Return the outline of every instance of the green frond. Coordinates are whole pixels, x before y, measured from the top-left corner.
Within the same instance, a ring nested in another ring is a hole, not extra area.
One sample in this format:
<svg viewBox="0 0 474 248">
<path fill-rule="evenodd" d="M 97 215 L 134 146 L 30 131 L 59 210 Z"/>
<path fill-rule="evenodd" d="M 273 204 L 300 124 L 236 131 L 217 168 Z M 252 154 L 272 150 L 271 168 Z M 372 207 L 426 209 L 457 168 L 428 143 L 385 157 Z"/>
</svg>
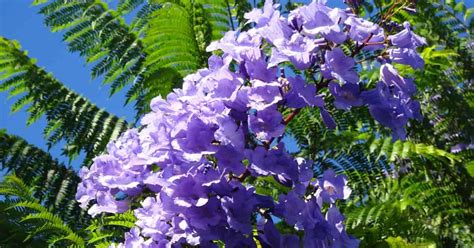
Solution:
<svg viewBox="0 0 474 248">
<path fill-rule="evenodd" d="M 7 196 L 18 196 L 26 200 L 13 203 L 11 207 L 18 209 L 35 209 L 40 211 L 45 207 L 54 212 L 61 212 L 68 223 L 84 224 L 89 222 L 89 218 L 86 214 L 78 205 L 74 198 L 77 186 L 80 180 L 74 171 L 51 157 L 50 154 L 28 143 L 19 137 L 7 134 L 4 130 L 0 130 L 0 169 L 4 170 L 6 174 L 3 182 L 0 186 L 0 194 Z M 29 178 L 28 185 L 23 183 L 19 178 Z M 35 199 L 38 199 L 41 205 L 31 202 Z"/>
<path fill-rule="evenodd" d="M 35 210 L 39 212 L 43 212 L 48 210 L 43 206 L 37 202 L 25 201 L 21 201 L 11 206 L 10 208 L 25 208 Z"/>
<path fill-rule="evenodd" d="M 120 15 L 124 15 L 129 13 L 134 10 L 145 2 L 145 0 L 120 0 L 118 4 L 117 11 Z"/>
<path fill-rule="evenodd" d="M 429 242 L 425 243 L 420 243 L 412 244 L 414 243 L 409 243 L 405 240 L 399 236 L 397 237 L 389 237 L 385 239 L 386 243 L 387 243 L 388 247 L 393 248 L 437 248 L 436 243 Z"/>
<path fill-rule="evenodd" d="M 23 181 L 14 175 L 6 175 L 3 181 L 0 185 L 0 194 L 7 196 L 17 196 L 28 200 L 32 200 L 34 198 L 30 195 L 32 194 L 32 189 L 26 185 Z"/>
<path fill-rule="evenodd" d="M 145 62 L 146 68 L 157 68 L 151 70 L 158 70 L 159 68 L 168 67 L 172 68 L 179 72 L 183 77 L 190 72 L 194 71 L 201 67 L 204 63 L 204 58 L 200 57 L 200 48 L 196 38 L 192 23 L 193 21 L 192 17 L 186 8 L 177 4 L 166 3 L 163 7 L 154 12 L 152 18 L 149 23 L 144 41 L 145 51 L 148 55 Z M 169 59 L 164 59 L 165 56 Z"/>
<path fill-rule="evenodd" d="M 112 95 L 135 80 L 143 71 L 143 62 L 144 54 L 140 37 L 147 22 L 148 16 L 159 6 L 147 1 L 123 0 L 119 2 L 119 7 L 117 11 L 110 9 L 104 1 L 94 1 L 90 0 L 77 2 L 73 1 L 66 3 L 61 0 L 50 1 L 41 7 L 40 11 L 45 17 L 45 23 L 54 31 L 64 31 L 63 39 L 67 44 L 70 51 L 77 52 L 89 63 L 93 63 L 93 68 L 91 74 L 93 78 L 105 75 L 105 82 L 111 83 L 115 86 L 111 90 Z M 134 27 L 132 28 L 125 24 L 123 16 L 143 5 L 137 19 L 133 23 Z M 139 102 L 141 106 L 149 103 Z M 144 113 L 137 113 L 138 116 Z"/>
<path fill-rule="evenodd" d="M 4 79 L 1 83 L 3 89 L 14 95 L 22 93 L 20 97 L 12 106 L 12 111 L 17 111 L 22 107 L 27 107 L 29 114 L 28 124 L 30 124 L 42 116 L 46 116 L 47 126 L 44 132 L 48 145 L 52 146 L 63 140 L 67 143 L 63 149 L 63 153 L 70 158 L 74 158 L 83 150 L 86 155 L 85 164 L 89 163 L 93 157 L 103 152 L 108 142 L 117 138 L 122 131 L 126 130 L 128 125 L 125 121 L 99 108 L 83 97 L 65 87 L 51 75 L 47 73 L 26 56 L 26 52 L 21 51 L 19 45 L 1 37 L 0 44 L 0 58 L 12 61 L 10 66 L 1 67 L 0 72 Z"/>
<path fill-rule="evenodd" d="M 62 244 L 68 244 L 77 247 L 83 247 L 85 242 L 74 230 L 67 225 L 65 221 L 45 207 L 41 205 L 40 201 L 33 196 L 33 192 L 28 187 L 21 179 L 14 175 L 6 175 L 0 185 L 0 189 L 6 189 L 10 188 L 15 190 L 2 190 L 0 193 L 6 197 L 0 204 L 1 212 L 10 216 L 5 223 L 19 230 L 23 233 L 27 234 L 26 238 L 23 242 L 30 240 L 36 243 L 40 240 L 44 242 L 46 237 L 49 244 L 58 242 Z M 8 200 L 11 198 L 16 200 Z"/>
<path fill-rule="evenodd" d="M 458 157 L 441 149 L 439 149 L 431 145 L 423 144 L 416 144 L 410 141 L 402 141 L 398 140 L 393 142 L 391 138 L 387 138 L 383 139 L 373 139 L 369 146 L 370 152 L 377 154 L 377 158 L 384 156 L 389 159 L 387 161 L 393 162 L 399 159 L 404 159 L 409 158 L 412 156 L 420 156 L 431 159 L 436 160 L 446 160 L 450 163 L 458 162 L 461 160 Z"/>
<path fill-rule="evenodd" d="M 127 228 L 131 228 L 131 227 L 135 226 L 136 217 L 135 216 L 133 212 L 134 211 L 127 211 L 127 212 L 110 216 L 104 217 L 103 220 L 103 226 L 119 226 Z"/>
<path fill-rule="evenodd" d="M 355 198 L 348 202 L 344 210 L 348 230 L 353 233 L 364 237 L 361 247 L 371 247 L 382 240 L 391 237 L 401 237 L 412 243 L 439 243 L 442 237 L 451 236 L 461 239 L 461 242 L 470 240 L 458 235 L 453 231 L 443 232 L 443 226 L 458 226 L 469 233 L 469 220 L 473 215 L 464 204 L 460 198 L 456 196 L 454 185 L 441 184 L 423 180 L 415 176 L 406 176 L 400 179 L 385 178 L 386 183 L 375 186 L 365 198 Z M 376 234 L 380 240 L 371 240 L 367 238 Z M 376 229 L 378 233 L 373 233 Z"/>
<path fill-rule="evenodd" d="M 246 30 L 249 26 L 250 25 L 246 24 L 247 20 L 244 17 L 245 13 L 249 12 L 252 10 L 252 6 L 249 1 L 243 0 L 235 0 L 234 3 L 235 8 L 233 10 L 233 14 L 235 17 L 239 25 L 239 26 L 242 30 Z"/>
<path fill-rule="evenodd" d="M 96 247 L 109 247 L 110 244 L 117 241 L 116 237 L 121 237 L 125 231 L 129 231 L 131 227 L 135 226 L 136 218 L 132 210 L 119 214 L 115 214 L 106 216 L 102 215 L 99 219 L 94 219 L 88 227 L 83 229 L 90 234 L 87 243 Z"/>
<path fill-rule="evenodd" d="M 232 0 L 197 0 L 204 12 L 209 22 L 211 34 L 211 40 L 216 40 L 222 37 L 224 33 L 230 30 L 234 30 L 238 24 L 235 19 L 235 14 L 232 13 L 234 9 Z"/>
</svg>

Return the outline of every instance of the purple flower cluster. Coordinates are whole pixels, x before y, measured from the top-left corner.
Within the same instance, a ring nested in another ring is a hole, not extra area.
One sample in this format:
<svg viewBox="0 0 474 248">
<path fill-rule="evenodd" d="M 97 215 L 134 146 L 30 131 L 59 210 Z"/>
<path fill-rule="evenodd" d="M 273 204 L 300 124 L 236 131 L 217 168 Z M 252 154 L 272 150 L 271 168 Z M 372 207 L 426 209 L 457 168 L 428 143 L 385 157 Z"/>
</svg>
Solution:
<svg viewBox="0 0 474 248">
<path fill-rule="evenodd" d="M 391 59 L 395 62 L 419 67 L 420 63 L 413 64 L 406 56 L 419 56 L 414 49 L 425 41 L 412 32 L 408 24 L 400 33 L 387 36 L 379 25 L 362 19 L 347 11 L 328 7 L 319 0 L 294 10 L 285 19 L 270 0 L 266 0 L 264 9 L 256 9 L 244 15 L 254 27 L 248 31 L 227 32 L 221 40 L 211 43 L 206 50 L 217 53 L 209 58 L 208 67 L 186 77 L 182 89 L 176 89 L 165 98 L 157 97 L 150 104 L 152 111 L 142 118 L 140 130 L 130 129 L 107 147 L 107 154 L 98 156 L 90 168 L 82 167 L 80 174 L 82 181 L 78 187 L 76 198 L 92 216 L 102 213 L 122 213 L 133 207 L 137 222 L 118 247 L 177 247 L 183 244 L 204 247 L 217 247 L 217 242 L 222 242 L 228 247 L 307 247 L 356 247 L 359 241 L 347 234 L 343 224 L 344 218 L 335 205 L 337 200 L 349 198 L 350 192 L 346 178 L 328 169 L 319 180 L 314 178 L 313 162 L 290 155 L 281 141 L 286 126 L 302 107 L 317 107 L 325 124 L 332 129 L 337 125 L 325 107 L 324 95 L 317 92 L 326 86 L 335 99 L 335 106 L 346 110 L 356 106 L 368 105 L 370 112 L 377 121 L 393 130 L 395 137 L 404 138 L 407 119 L 420 118 L 418 103 L 410 98 L 415 92 L 414 81 L 401 77 L 393 66 L 386 63 L 380 67 L 381 80 L 374 89 L 363 91 L 353 54 L 348 55 L 338 46 L 350 40 L 356 43 L 356 50 L 378 51 L 391 43 L 398 48 L 390 48 Z M 272 179 L 287 190 L 276 198 L 258 193 L 252 183 L 260 178 Z M 291 233 L 280 233 L 275 222 L 281 222 L 294 229 Z M 319 84 L 310 83 L 307 74 L 320 77 Z M 284 117 L 282 110 L 287 110 L 292 113 Z"/>
</svg>

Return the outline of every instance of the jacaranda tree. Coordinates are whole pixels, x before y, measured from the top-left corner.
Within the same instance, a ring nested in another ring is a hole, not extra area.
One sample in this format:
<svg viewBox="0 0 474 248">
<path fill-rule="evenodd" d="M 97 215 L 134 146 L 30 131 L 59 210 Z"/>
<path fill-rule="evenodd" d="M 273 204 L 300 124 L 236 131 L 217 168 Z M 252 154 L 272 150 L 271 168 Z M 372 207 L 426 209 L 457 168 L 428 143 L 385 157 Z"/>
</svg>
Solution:
<svg viewBox="0 0 474 248">
<path fill-rule="evenodd" d="M 19 137 L 0 132 L 0 163 L 7 173 L 0 185 L 1 203 L 0 234 L 2 247 L 40 247 L 64 245 L 74 247 L 423 247 L 468 247 L 474 245 L 471 229 L 473 218 L 472 194 L 474 109 L 472 79 L 472 30 L 474 9 L 467 9 L 463 2 L 413 1 L 403 0 L 345 1 L 346 9 L 329 7 L 324 0 L 303 3 L 263 1 L 257 2 L 220 0 L 170 1 L 120 0 L 115 10 L 100 0 L 36 0 L 48 26 L 54 31 L 62 31 L 70 52 L 77 52 L 93 65 L 92 77 L 102 76 L 113 94 L 123 89 L 128 89 L 126 103 L 135 103 L 138 122 L 129 123 L 97 107 L 85 98 L 70 90 L 30 59 L 16 41 L 0 38 L 0 89 L 17 98 L 11 111 L 26 107 L 32 123 L 45 115 L 47 122 L 44 134 L 49 146 L 64 142 L 63 154 L 74 160 L 82 151 L 86 156 L 78 173 Z M 124 20 L 124 15 L 136 15 L 129 25 Z"/>
</svg>

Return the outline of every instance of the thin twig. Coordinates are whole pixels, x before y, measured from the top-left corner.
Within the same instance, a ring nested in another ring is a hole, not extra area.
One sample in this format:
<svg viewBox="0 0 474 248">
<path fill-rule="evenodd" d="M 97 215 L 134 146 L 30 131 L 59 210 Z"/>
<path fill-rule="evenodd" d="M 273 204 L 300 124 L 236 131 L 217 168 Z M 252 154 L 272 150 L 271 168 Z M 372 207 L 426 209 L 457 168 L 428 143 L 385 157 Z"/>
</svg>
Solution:
<svg viewBox="0 0 474 248">
<path fill-rule="evenodd" d="M 373 33 L 369 33 L 371 34 L 365 39 L 361 45 L 356 47 L 354 51 L 352 52 L 351 57 L 353 57 L 360 52 L 363 47 L 366 46 L 366 45 L 373 36 Z"/>
</svg>

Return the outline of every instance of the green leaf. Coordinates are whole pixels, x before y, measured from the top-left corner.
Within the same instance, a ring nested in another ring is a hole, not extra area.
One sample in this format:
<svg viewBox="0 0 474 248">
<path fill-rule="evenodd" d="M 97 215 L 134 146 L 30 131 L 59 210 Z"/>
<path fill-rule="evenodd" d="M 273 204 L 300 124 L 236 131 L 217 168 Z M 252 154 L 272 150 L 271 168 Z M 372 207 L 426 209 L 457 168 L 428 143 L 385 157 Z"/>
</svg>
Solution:
<svg viewBox="0 0 474 248">
<path fill-rule="evenodd" d="M 389 246 L 391 248 L 437 248 L 436 243 L 421 243 L 411 244 L 402 238 L 398 236 L 399 237 L 389 237 L 386 239 L 385 240 Z"/>
<path fill-rule="evenodd" d="M 466 10 L 464 16 L 464 20 L 467 21 L 469 20 L 474 13 L 474 8 L 470 8 Z"/>
<path fill-rule="evenodd" d="M 467 162 L 465 166 L 467 171 L 471 177 L 474 177 L 474 160 Z"/>
<path fill-rule="evenodd" d="M 462 14 L 465 13 L 466 9 L 466 6 L 465 6 L 463 1 L 462 1 L 458 3 L 457 3 L 454 8 L 453 8 L 455 12 L 458 12 Z"/>
</svg>

